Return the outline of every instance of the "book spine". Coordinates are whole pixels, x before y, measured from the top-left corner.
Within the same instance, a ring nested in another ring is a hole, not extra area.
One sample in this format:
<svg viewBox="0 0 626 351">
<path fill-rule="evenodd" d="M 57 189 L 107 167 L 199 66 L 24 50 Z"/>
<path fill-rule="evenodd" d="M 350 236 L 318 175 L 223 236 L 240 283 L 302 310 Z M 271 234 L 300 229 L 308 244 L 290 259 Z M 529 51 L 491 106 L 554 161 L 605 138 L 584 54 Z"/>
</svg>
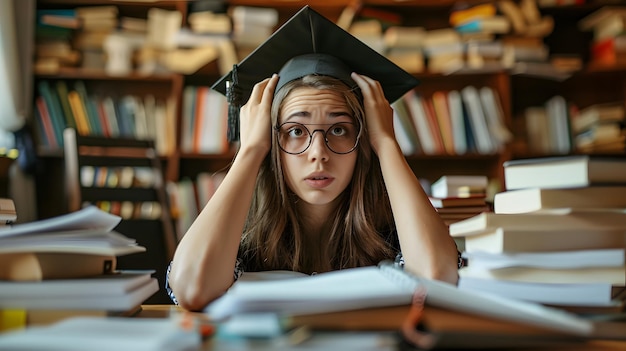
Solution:
<svg viewBox="0 0 626 351">
<path fill-rule="evenodd" d="M 60 80 L 56 82 L 55 86 L 57 93 L 65 118 L 67 128 L 76 128 L 75 118 L 72 112 L 71 106 L 70 106 L 68 98 L 68 90 L 66 82 L 64 80 Z"/>
<path fill-rule="evenodd" d="M 53 126 L 54 134 L 58 145 L 62 145 L 63 135 L 63 131 L 65 128 L 65 124 L 62 110 L 60 105 L 59 100 L 54 91 L 50 86 L 49 82 L 45 80 L 41 80 L 38 84 L 39 93 L 43 98 L 47 107 L 47 111 Z"/>
<path fill-rule="evenodd" d="M 41 97 L 36 98 L 36 109 L 39 121 L 43 127 L 44 134 L 48 147 L 57 147 L 59 146 L 55 135 L 54 128 L 52 123 L 50 114 L 44 99 L 40 96 Z"/>
<path fill-rule="evenodd" d="M 68 98 L 73 114 L 75 117 L 77 130 L 80 135 L 86 136 L 91 134 L 91 129 L 90 124 L 87 118 L 83 104 L 79 95 L 76 91 L 70 91 L 68 94 Z"/>
</svg>

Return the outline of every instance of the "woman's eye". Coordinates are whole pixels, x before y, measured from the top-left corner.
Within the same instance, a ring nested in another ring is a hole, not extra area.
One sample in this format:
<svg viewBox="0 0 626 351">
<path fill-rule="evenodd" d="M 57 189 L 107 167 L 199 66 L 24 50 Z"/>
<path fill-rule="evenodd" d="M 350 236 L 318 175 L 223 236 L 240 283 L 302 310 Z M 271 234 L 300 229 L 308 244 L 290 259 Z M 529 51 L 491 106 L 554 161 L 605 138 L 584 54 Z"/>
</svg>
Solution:
<svg viewBox="0 0 626 351">
<path fill-rule="evenodd" d="M 299 137 L 303 135 L 304 133 L 304 131 L 299 127 L 293 127 L 288 130 L 288 135 L 292 137 Z"/>
<path fill-rule="evenodd" d="M 341 126 L 333 126 L 331 129 L 331 134 L 334 136 L 342 136 L 346 134 L 347 132 L 345 127 Z"/>
</svg>

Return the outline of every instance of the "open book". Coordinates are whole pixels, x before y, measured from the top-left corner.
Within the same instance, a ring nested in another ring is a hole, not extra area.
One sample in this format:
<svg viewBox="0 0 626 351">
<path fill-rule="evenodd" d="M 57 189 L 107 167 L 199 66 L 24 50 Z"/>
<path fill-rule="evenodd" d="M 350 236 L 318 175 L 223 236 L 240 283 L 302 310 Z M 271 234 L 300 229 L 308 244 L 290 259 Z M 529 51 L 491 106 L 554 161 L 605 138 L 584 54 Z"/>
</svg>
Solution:
<svg viewBox="0 0 626 351">
<path fill-rule="evenodd" d="M 212 318 L 218 320 L 237 314 L 261 312 L 272 312 L 287 316 L 313 314 L 393 306 L 410 305 L 416 297 L 425 296 L 425 304 L 454 311 L 537 327 L 582 337 L 590 336 L 595 332 L 593 323 L 574 314 L 537 304 L 524 302 L 491 295 L 462 291 L 453 285 L 414 276 L 398 268 L 391 263 L 384 262 L 376 266 L 353 268 L 314 275 L 275 280 L 237 281 L 228 292 L 208 306 L 205 311 Z"/>
</svg>

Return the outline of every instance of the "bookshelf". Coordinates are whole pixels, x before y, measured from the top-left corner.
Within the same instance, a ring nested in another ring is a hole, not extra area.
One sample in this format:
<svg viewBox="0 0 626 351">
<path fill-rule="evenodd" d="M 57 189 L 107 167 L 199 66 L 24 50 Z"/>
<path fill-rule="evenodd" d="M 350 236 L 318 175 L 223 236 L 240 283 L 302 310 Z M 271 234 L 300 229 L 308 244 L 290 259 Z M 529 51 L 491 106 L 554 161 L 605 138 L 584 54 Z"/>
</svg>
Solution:
<svg viewBox="0 0 626 351">
<path fill-rule="evenodd" d="M 166 269 L 173 256 L 176 245 L 176 238 L 173 223 L 170 216 L 168 199 L 163 186 L 161 163 L 156 157 L 156 150 L 153 141 L 123 138 L 108 138 L 78 135 L 74 129 L 68 127 L 64 132 L 64 155 L 66 175 L 66 189 L 68 197 L 68 209 L 73 212 L 81 209 L 85 202 L 119 215 L 123 218 L 114 230 L 134 239 L 148 250 L 136 255 L 118 257 L 118 269 L 144 269 L 155 270 L 155 276 L 159 281 L 159 285 L 163 287 Z M 165 304 L 171 299 L 162 290 L 146 302 Z"/>
<path fill-rule="evenodd" d="M 591 33 L 578 30 L 577 22 L 602 6 L 600 1 L 581 5 L 539 7 L 542 16 L 551 16 L 554 20 L 554 30 L 542 40 L 553 54 L 576 54 L 583 58 L 584 68 L 565 80 L 557 80 L 525 74 L 515 74 L 509 69 L 478 69 L 462 70 L 449 74 L 424 72 L 414 73 L 422 83 L 415 91 L 422 96 L 431 97 L 434 92 L 458 90 L 468 86 L 489 87 L 498 93 L 503 113 L 503 123 L 513 134 L 513 140 L 498 152 L 483 154 L 472 152 L 460 155 L 442 153 L 433 155 L 415 154 L 406 157 L 417 176 L 433 181 L 445 174 L 481 174 L 502 182 L 502 163 L 506 160 L 548 155 L 531 151 L 526 134 L 525 111 L 530 106 L 542 105 L 553 96 L 558 95 L 582 108 L 593 104 L 611 101 L 624 101 L 626 93 L 626 66 L 605 67 L 588 64 Z M 76 68 L 62 69 L 53 74 L 38 74 L 33 79 L 51 81 L 64 80 L 71 84 L 76 81 L 83 81 L 89 91 L 105 94 L 113 92 L 143 95 L 152 94 L 158 98 L 174 100 L 176 106 L 174 114 L 176 126 L 174 151 L 160 156 L 166 180 L 175 182 L 185 178 L 195 179 L 200 173 L 227 169 L 236 149 L 232 146 L 227 152 L 219 154 L 202 154 L 181 151 L 181 128 L 183 109 L 183 93 L 186 86 L 209 86 L 221 76 L 216 61 L 211 61 L 192 74 L 171 73 L 145 76 L 133 73 L 127 76 L 111 76 L 99 71 L 88 71 Z M 404 26 L 422 26 L 428 30 L 449 28 L 449 15 L 457 2 L 449 0 L 417 1 L 366 0 L 361 2 L 365 6 L 399 15 Z M 97 5 L 117 5 L 120 16 L 146 17 L 147 10 L 153 6 L 182 12 L 182 27 L 188 27 L 189 10 L 187 1 L 158 1 L 152 2 L 85 0 L 37 0 L 38 8 L 66 8 Z M 269 0 L 227 0 L 227 6 L 247 6 L 276 8 L 281 24 L 303 6 L 307 4 L 332 20 L 337 20 L 345 8 L 356 2 L 352 0 L 273 1 Z M 38 201 L 42 204 L 50 203 L 51 199 L 64 199 L 64 193 L 59 185 L 63 183 L 62 150 L 40 146 L 39 153 L 44 171 L 38 179 Z M 47 217 L 64 212 L 64 207 L 39 206 L 40 216 Z M 470 6 L 485 2 L 478 1 L 466 1 Z"/>
</svg>

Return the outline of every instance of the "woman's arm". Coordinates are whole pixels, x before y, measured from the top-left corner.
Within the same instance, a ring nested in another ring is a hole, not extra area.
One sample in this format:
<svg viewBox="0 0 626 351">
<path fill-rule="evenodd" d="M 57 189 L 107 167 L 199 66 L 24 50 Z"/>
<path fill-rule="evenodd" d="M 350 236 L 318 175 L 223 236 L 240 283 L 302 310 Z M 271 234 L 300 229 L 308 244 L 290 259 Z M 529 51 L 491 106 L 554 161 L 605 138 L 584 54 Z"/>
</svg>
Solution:
<svg viewBox="0 0 626 351">
<path fill-rule="evenodd" d="M 408 164 L 395 138 L 393 127 L 393 111 L 389 103 L 385 98 L 381 85 L 371 78 L 353 73 L 352 77 L 362 90 L 370 142 L 379 159 L 384 180 L 390 200 L 401 248 L 405 262 L 405 268 L 419 275 L 456 284 L 458 278 L 457 267 L 458 253 L 454 242 L 441 218 L 432 206 L 417 178 Z"/>
<path fill-rule="evenodd" d="M 274 91 L 278 78 L 274 76 L 255 85 L 248 103 L 241 108 L 240 118 L 241 132 L 241 145 L 230 169 L 219 187 L 180 241 L 176 250 L 169 275 L 169 284 L 181 306 L 190 310 L 200 310 L 210 302 L 224 293 L 232 284 L 234 280 L 233 275 L 237 254 L 246 217 L 250 207 L 256 182 L 256 175 L 271 146 L 270 110 Z"/>
</svg>

